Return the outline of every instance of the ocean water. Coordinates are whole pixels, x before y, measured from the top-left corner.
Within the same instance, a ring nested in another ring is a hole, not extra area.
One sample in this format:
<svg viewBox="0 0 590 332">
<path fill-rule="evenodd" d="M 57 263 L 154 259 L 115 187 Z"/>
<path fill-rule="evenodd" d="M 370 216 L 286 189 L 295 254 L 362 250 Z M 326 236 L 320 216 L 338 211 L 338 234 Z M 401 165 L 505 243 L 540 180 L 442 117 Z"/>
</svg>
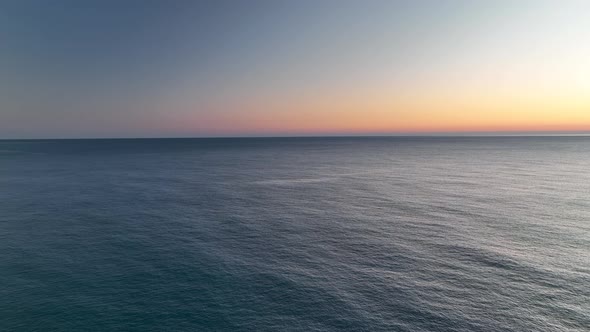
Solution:
<svg viewBox="0 0 590 332">
<path fill-rule="evenodd" d="M 414 138 L 307 138 L 0 141 L 0 331 L 590 331 L 590 137 Z"/>
</svg>

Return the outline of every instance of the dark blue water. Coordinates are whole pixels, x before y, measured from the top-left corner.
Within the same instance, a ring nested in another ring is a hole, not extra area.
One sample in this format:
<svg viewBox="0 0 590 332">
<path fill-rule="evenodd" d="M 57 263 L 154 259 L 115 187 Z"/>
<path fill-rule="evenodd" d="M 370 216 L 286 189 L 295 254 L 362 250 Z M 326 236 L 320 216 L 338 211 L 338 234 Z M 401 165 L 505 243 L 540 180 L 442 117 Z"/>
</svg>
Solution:
<svg viewBox="0 0 590 332">
<path fill-rule="evenodd" d="M 0 141 L 0 331 L 588 331 L 590 327 L 590 137 L 495 138 L 354 138 Z"/>
</svg>

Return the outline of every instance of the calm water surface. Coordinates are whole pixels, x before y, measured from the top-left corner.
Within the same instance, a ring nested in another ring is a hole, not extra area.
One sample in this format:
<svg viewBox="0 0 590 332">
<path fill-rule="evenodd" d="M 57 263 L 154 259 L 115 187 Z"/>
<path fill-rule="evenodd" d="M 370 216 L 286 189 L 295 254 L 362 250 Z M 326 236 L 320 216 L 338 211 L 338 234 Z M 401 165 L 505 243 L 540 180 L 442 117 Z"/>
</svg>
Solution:
<svg viewBox="0 0 590 332">
<path fill-rule="evenodd" d="M 590 137 L 499 137 L 493 138 L 364 138 L 88 140 L 0 141 L 0 331 L 590 331 Z"/>
</svg>

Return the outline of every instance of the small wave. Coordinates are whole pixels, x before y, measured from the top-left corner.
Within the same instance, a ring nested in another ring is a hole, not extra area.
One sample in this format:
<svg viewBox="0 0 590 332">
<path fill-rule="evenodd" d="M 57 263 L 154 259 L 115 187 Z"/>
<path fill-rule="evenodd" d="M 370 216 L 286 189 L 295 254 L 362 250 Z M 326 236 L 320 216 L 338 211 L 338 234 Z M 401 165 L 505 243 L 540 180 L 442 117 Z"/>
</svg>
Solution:
<svg viewBox="0 0 590 332">
<path fill-rule="evenodd" d="M 40 152 L 36 152 L 17 150 L 0 150 L 0 155 L 43 155 L 47 153 Z"/>
<path fill-rule="evenodd" d="M 289 179 L 273 179 L 269 180 L 255 181 L 256 184 L 263 185 L 295 185 L 302 184 L 317 183 L 330 182 L 336 179 L 333 177 L 324 177 L 320 178 L 311 178 Z"/>
</svg>

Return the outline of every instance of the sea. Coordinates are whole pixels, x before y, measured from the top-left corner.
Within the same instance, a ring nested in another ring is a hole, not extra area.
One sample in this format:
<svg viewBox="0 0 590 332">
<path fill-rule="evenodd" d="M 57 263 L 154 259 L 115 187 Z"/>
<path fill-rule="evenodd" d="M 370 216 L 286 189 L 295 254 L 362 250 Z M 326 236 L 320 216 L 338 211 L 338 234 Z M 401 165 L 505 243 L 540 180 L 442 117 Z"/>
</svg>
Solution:
<svg viewBox="0 0 590 332">
<path fill-rule="evenodd" d="M 590 331 L 590 136 L 550 137 L 386 137 L 10 140 L 0 140 L 0 331 L 519 331 Z"/>
</svg>

